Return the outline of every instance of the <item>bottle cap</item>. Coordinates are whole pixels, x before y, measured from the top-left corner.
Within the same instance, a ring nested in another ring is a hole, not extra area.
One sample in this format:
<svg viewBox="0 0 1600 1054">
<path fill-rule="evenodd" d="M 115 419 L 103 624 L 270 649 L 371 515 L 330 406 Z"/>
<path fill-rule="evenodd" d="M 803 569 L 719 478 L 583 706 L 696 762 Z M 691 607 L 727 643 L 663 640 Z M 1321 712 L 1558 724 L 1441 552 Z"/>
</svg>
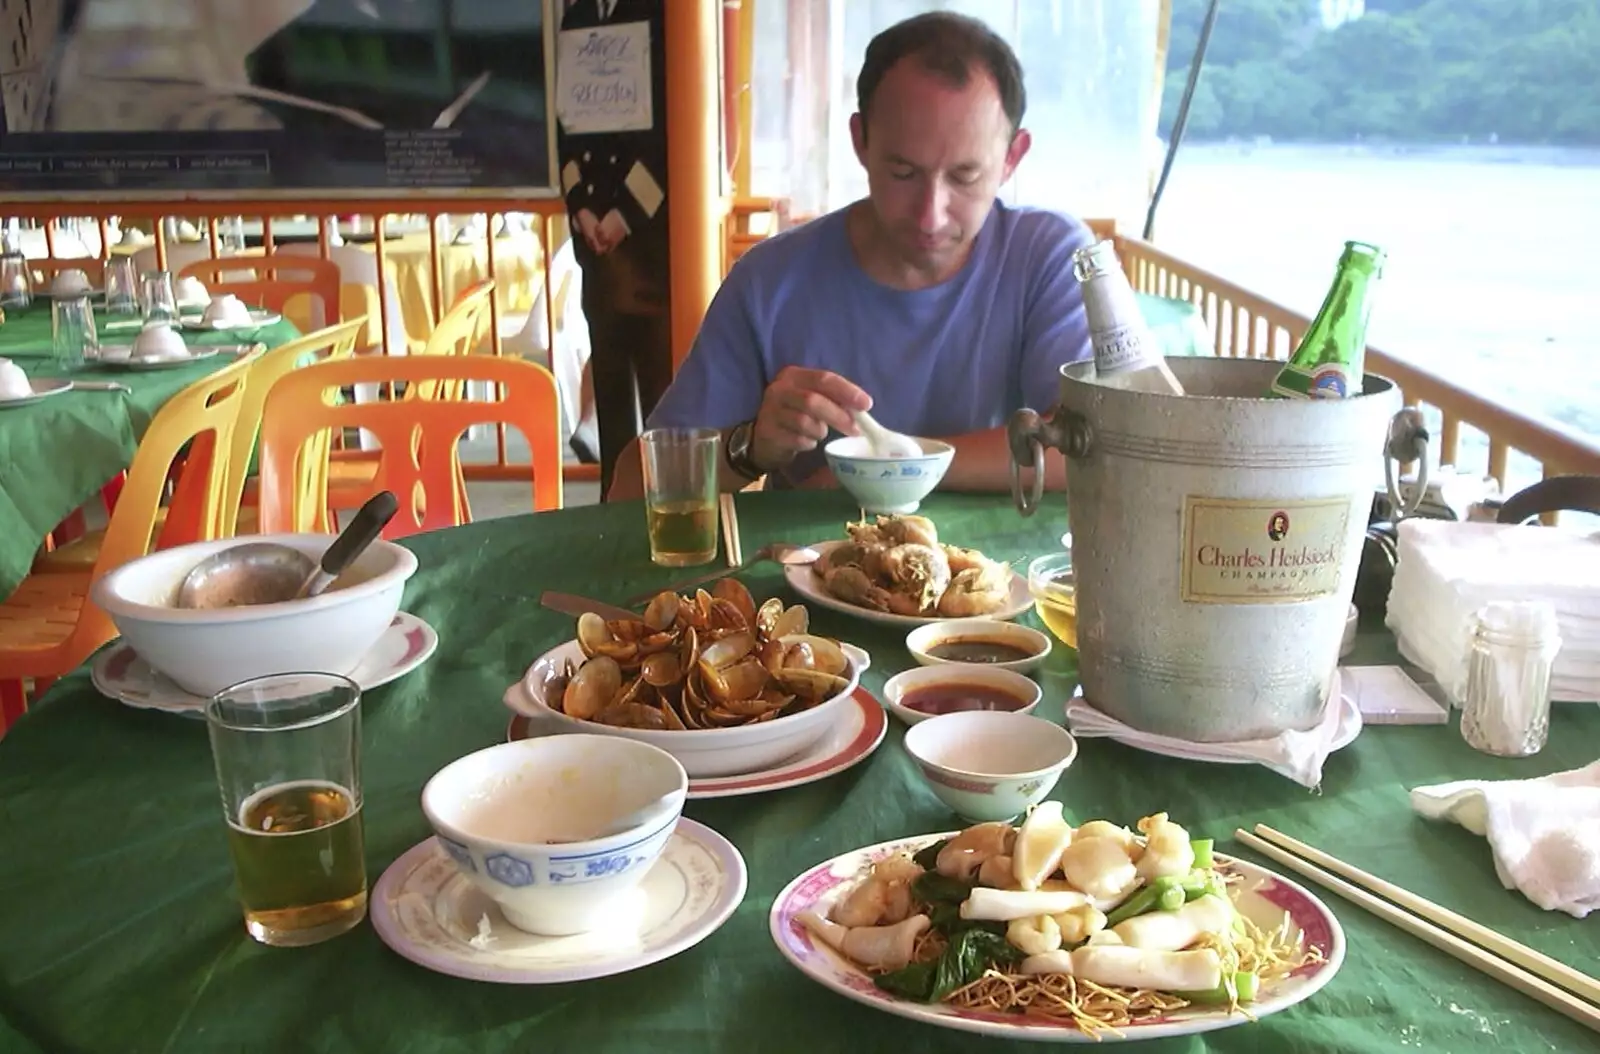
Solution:
<svg viewBox="0 0 1600 1054">
<path fill-rule="evenodd" d="M 1113 242 L 1108 239 L 1077 250 L 1073 253 L 1073 268 L 1075 277 L 1080 281 L 1085 281 L 1096 275 L 1105 274 L 1117 270 L 1119 266 Z"/>
</svg>

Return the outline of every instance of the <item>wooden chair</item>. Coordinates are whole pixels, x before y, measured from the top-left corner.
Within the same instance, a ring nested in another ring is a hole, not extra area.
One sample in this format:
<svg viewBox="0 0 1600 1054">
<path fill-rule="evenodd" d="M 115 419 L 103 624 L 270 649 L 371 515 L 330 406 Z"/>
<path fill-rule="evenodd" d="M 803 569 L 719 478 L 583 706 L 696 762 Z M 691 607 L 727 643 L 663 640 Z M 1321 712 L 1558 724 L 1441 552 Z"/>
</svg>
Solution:
<svg viewBox="0 0 1600 1054">
<path fill-rule="evenodd" d="M 337 324 L 341 317 L 341 274 L 338 265 L 315 256 L 279 253 L 266 255 L 243 255 L 199 260 L 185 265 L 179 273 L 179 278 L 195 277 L 205 284 L 210 295 L 232 294 L 247 304 L 287 314 L 291 301 L 300 296 L 313 296 L 320 304 L 320 319 L 313 313 L 311 325 Z M 241 280 L 240 275 L 254 275 L 250 280 Z"/>
<path fill-rule="evenodd" d="M 381 444 L 365 498 L 381 490 L 392 490 L 400 499 L 401 509 L 384 533 L 391 538 L 468 522 L 471 514 L 463 501 L 457 447 L 462 435 L 473 425 L 507 423 L 524 433 L 532 455 L 532 504 L 535 512 L 562 507 L 562 483 L 558 395 L 553 376 L 540 365 L 513 359 L 471 355 L 354 359 L 316 364 L 287 374 L 267 395 L 261 435 L 261 522 L 264 533 L 313 530 L 325 496 L 305 493 L 298 482 L 317 473 L 305 460 L 316 456 L 308 442 L 322 430 L 360 427 L 374 434 Z M 330 395 L 353 384 L 389 380 L 415 389 L 427 384 L 440 388 L 482 381 L 504 396 L 490 399 L 401 399 L 359 404 L 335 404 Z"/>
<path fill-rule="evenodd" d="M 201 541 L 214 537 L 228 472 L 227 458 L 216 454 L 230 448 L 248 373 L 256 359 L 253 354 L 185 388 L 161 408 L 140 442 L 96 560 L 89 570 L 76 573 L 31 574 L 0 607 L 0 731 L 27 708 L 26 681 L 33 681 L 36 694 L 55 679 L 72 671 L 117 633 L 110 617 L 87 600 L 90 586 L 103 575 L 149 551 L 170 466 L 188 447 L 188 463 L 195 467 L 193 491 Z"/>
<path fill-rule="evenodd" d="M 1600 477 L 1580 475 L 1563 475 L 1550 477 L 1523 489 L 1504 501 L 1496 515 L 1499 524 L 1521 524 L 1534 517 L 1565 511 L 1577 511 L 1600 516 Z"/>
</svg>

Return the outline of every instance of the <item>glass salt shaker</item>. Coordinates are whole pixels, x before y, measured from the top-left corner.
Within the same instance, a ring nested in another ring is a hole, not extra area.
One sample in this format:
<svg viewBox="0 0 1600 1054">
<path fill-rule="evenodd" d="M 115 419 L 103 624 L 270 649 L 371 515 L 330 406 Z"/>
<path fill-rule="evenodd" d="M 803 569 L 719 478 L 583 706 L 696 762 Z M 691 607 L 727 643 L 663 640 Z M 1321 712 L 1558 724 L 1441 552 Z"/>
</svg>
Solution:
<svg viewBox="0 0 1600 1054">
<path fill-rule="evenodd" d="M 1464 740 L 1477 750 L 1498 756 L 1521 757 L 1539 753 L 1547 741 L 1550 710 L 1550 685 L 1553 663 L 1561 644 L 1554 607 L 1549 602 L 1499 602 L 1487 605 L 1474 615 L 1467 659 L 1467 674 L 1460 728 Z"/>
</svg>

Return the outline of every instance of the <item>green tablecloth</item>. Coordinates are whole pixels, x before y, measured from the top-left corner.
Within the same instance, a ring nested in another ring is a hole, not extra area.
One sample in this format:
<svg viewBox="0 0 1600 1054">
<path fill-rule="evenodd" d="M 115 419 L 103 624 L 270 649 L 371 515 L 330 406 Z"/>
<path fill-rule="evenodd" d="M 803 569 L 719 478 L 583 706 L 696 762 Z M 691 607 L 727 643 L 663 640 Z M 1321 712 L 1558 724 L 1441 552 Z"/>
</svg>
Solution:
<svg viewBox="0 0 1600 1054">
<path fill-rule="evenodd" d="M 132 392 L 72 391 L 25 406 L 0 410 L 0 597 L 8 596 L 27 574 L 42 539 L 75 509 L 94 497 L 104 484 L 129 465 L 139 439 L 160 406 L 190 383 L 234 361 L 229 355 L 219 355 L 195 365 L 156 371 L 113 370 L 90 365 L 70 373 L 73 378 L 118 381 Z M 0 356 L 11 358 L 32 377 L 68 376 L 51 357 L 50 305 L 43 301 L 23 310 L 9 310 L 0 332 Z M 298 330 L 285 319 L 271 325 L 248 329 L 184 334 L 189 344 L 222 345 L 261 342 L 274 347 L 298 336 Z M 100 315 L 102 343 L 131 343 L 137 330 L 103 328 L 107 319 Z"/>
<path fill-rule="evenodd" d="M 776 892 L 801 870 L 852 847 L 957 825 L 905 760 L 898 721 L 877 753 L 853 770 L 817 784 L 753 797 L 689 803 L 685 813 L 730 837 L 750 865 L 749 893 L 740 909 L 716 934 L 680 956 L 624 976 L 551 987 L 498 986 L 436 975 L 389 951 L 368 925 L 317 948 L 275 951 L 249 941 L 230 893 L 231 876 L 205 730 L 199 722 L 121 706 L 97 696 L 83 671 L 65 679 L 0 742 L 0 1016 L 23 1041 L 0 1032 L 0 1050 L 405 1052 L 654 1051 L 958 1051 L 1039 1049 L 916 1025 L 842 999 L 794 971 L 769 941 L 766 916 Z M 1594 923 L 1542 911 L 1498 885 L 1486 842 L 1454 826 L 1425 823 L 1408 810 L 1409 787 L 1459 777 L 1514 778 L 1574 767 L 1596 757 L 1600 717 L 1593 706 L 1559 706 L 1547 750 L 1528 761 L 1499 761 L 1467 749 L 1453 727 L 1373 727 L 1328 762 L 1321 796 L 1258 767 L 1209 765 L 1163 759 L 1091 739 L 1055 791 L 1073 817 L 1108 816 L 1127 821 L 1161 809 L 1231 852 L 1234 827 L 1266 821 L 1583 969 L 1592 969 L 1600 946 Z M 424 780 L 450 760 L 504 738 L 502 691 L 540 652 L 570 636 L 571 620 L 535 606 L 541 589 L 565 590 L 615 600 L 680 577 L 648 564 L 643 513 L 635 503 L 497 520 L 414 538 L 421 565 L 404 604 L 440 630 L 441 648 L 425 667 L 369 695 L 364 704 L 365 824 L 371 878 L 430 833 L 417 801 Z M 1591 1033 L 1330 895 L 1350 942 L 1339 976 L 1310 1001 L 1261 1023 L 1149 1046 L 1150 1051 L 1421 1051 L 1594 1049 Z M 1004 498 L 938 497 L 927 504 L 946 537 L 1012 559 L 1054 549 L 1065 525 L 1060 512 L 1023 521 Z M 772 539 L 807 541 L 835 536 L 854 510 L 841 494 L 789 493 L 739 497 L 746 552 Z M 909 662 L 901 633 L 817 609 L 813 625 L 872 650 L 871 689 Z M 1075 682 L 1071 653 L 1058 649 L 1043 676 L 1046 716 L 1057 717 Z M 1364 635 L 1358 661 L 1394 661 L 1386 634 Z M 783 589 L 772 567 L 747 578 L 758 598 Z"/>
</svg>

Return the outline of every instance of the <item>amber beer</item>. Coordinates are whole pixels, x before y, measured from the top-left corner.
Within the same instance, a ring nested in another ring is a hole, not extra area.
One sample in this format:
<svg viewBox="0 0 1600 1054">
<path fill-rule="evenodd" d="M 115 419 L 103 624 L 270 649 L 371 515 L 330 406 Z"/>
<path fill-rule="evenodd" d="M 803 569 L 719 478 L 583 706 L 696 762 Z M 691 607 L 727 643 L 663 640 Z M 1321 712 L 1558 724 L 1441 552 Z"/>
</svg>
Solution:
<svg viewBox="0 0 1600 1054">
<path fill-rule="evenodd" d="M 304 934 L 352 927 L 366 915 L 367 891 L 360 806 L 349 790 L 329 782 L 306 780 L 267 787 L 244 801 L 235 820 L 228 824 L 228 841 L 248 930 L 283 934 Z"/>
<path fill-rule="evenodd" d="M 209 700 L 206 715 L 226 823 L 227 838 L 247 933 L 264 944 L 293 947 L 317 943 L 355 928 L 367 914 L 367 894 L 359 772 L 360 688 L 352 680 L 338 675 L 303 673 L 258 678 L 227 688 Z"/>
<path fill-rule="evenodd" d="M 644 478 L 648 537 L 652 561 L 663 566 L 690 566 L 708 563 L 716 557 L 718 529 L 718 477 L 720 433 L 713 429 L 660 428 L 647 431 L 641 437 L 641 464 Z"/>
</svg>

